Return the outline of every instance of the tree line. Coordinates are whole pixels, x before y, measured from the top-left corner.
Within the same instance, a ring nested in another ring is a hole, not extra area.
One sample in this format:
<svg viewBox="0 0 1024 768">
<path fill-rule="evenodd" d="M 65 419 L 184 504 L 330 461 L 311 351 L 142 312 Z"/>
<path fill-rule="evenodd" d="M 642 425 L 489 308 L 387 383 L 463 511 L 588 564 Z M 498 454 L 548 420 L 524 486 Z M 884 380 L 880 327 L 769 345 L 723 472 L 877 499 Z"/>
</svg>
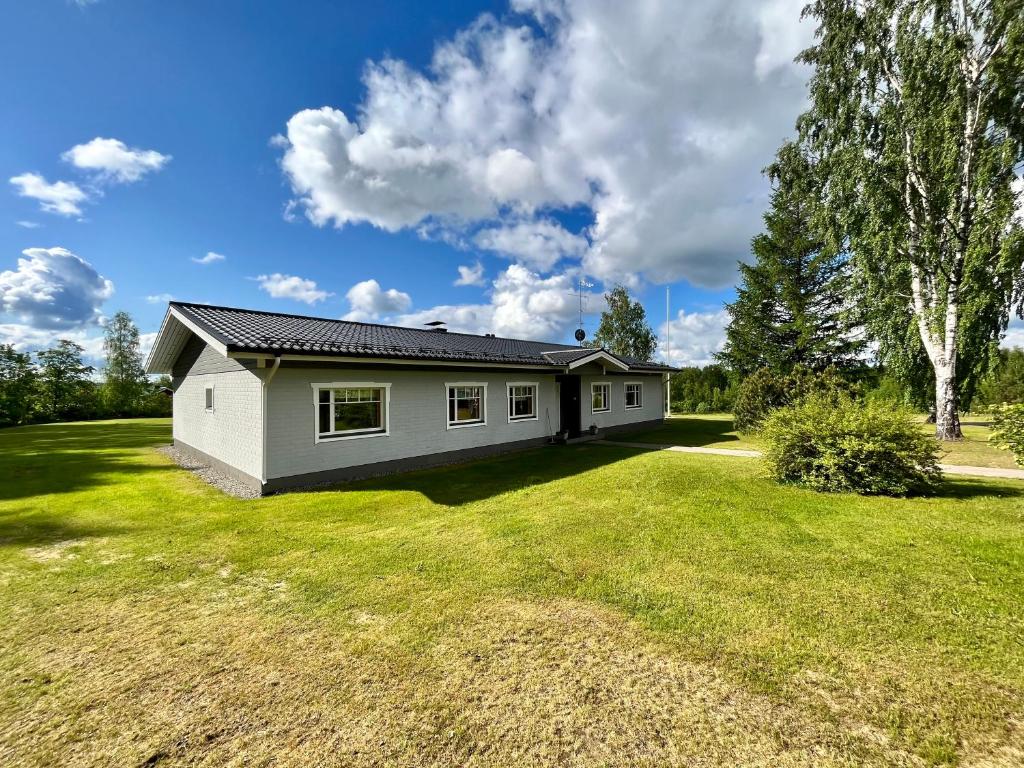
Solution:
<svg viewBox="0 0 1024 768">
<path fill-rule="evenodd" d="M 166 377 L 152 382 L 143 370 L 139 331 L 128 312 L 117 312 L 105 327 L 104 346 L 105 363 L 101 378 L 96 377 L 97 370 L 83 361 L 84 348 L 73 340 L 61 339 L 54 346 L 34 353 L 20 352 L 10 344 L 0 344 L 0 427 L 30 423 L 147 416 L 170 416 L 172 403 L 166 391 L 171 381 Z"/>
</svg>

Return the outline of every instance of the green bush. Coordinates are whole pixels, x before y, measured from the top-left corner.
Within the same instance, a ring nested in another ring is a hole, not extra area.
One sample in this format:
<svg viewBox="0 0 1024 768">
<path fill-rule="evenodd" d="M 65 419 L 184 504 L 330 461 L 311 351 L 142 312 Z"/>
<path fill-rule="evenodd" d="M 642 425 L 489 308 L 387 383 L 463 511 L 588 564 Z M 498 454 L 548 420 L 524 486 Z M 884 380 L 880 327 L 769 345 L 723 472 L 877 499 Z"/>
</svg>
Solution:
<svg viewBox="0 0 1024 768">
<path fill-rule="evenodd" d="M 992 407 L 993 416 L 992 433 L 989 439 L 996 446 L 1013 452 L 1017 465 L 1024 466 L 1024 404 L 1004 404 Z"/>
<path fill-rule="evenodd" d="M 923 433 L 912 412 L 889 403 L 875 401 L 859 402 L 846 395 L 837 399 L 824 394 L 814 394 L 793 405 L 775 410 L 765 420 L 762 433 L 766 443 L 765 457 L 772 476 L 780 482 L 793 483 L 821 491 L 900 496 L 927 491 L 941 479 L 938 463 L 938 444 L 933 438 Z"/>
<path fill-rule="evenodd" d="M 760 369 L 746 378 L 740 386 L 733 409 L 735 427 L 739 432 L 750 433 L 757 432 L 772 411 L 798 402 L 811 395 L 821 395 L 833 401 L 857 393 L 857 387 L 844 379 L 834 367 L 818 372 L 798 366 L 790 373 L 782 374 L 767 368 Z"/>
</svg>

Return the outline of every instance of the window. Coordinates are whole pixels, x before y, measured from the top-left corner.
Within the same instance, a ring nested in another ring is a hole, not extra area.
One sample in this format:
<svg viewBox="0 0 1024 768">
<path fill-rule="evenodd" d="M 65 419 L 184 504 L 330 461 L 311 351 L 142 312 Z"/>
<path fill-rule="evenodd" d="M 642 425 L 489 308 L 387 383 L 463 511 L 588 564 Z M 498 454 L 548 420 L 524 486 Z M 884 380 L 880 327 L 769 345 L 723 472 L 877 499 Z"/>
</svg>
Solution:
<svg viewBox="0 0 1024 768">
<path fill-rule="evenodd" d="M 314 384 L 316 416 L 316 441 L 387 435 L 389 427 L 388 415 L 390 392 L 390 384 L 364 383 L 340 383 L 336 384 Z"/>
<path fill-rule="evenodd" d="M 592 412 L 606 412 L 610 410 L 610 383 L 592 383 Z"/>
<path fill-rule="evenodd" d="M 641 408 L 643 404 L 642 391 L 642 383 L 625 383 L 625 409 L 632 409 Z"/>
<path fill-rule="evenodd" d="M 214 387 L 205 387 L 205 408 L 207 412 L 213 412 L 214 408 Z"/>
<path fill-rule="evenodd" d="M 514 421 L 537 420 L 537 399 L 538 387 L 537 383 L 517 382 L 511 382 L 507 384 L 508 400 L 508 422 Z"/>
<path fill-rule="evenodd" d="M 446 384 L 447 396 L 447 416 L 448 428 L 482 425 L 486 423 L 486 384 L 480 383 L 454 383 Z"/>
</svg>

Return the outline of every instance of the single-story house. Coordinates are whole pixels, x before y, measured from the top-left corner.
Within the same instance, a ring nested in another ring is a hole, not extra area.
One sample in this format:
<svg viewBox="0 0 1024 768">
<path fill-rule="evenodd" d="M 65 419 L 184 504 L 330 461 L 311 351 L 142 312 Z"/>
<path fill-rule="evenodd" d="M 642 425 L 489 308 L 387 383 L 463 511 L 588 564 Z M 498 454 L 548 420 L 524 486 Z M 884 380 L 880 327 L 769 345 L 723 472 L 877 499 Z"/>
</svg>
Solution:
<svg viewBox="0 0 1024 768">
<path fill-rule="evenodd" d="M 599 349 L 450 332 L 441 328 L 417 329 L 171 301 L 146 365 L 147 373 L 171 375 L 173 393 L 173 434 L 175 446 L 263 493 L 294 486 L 353 479 L 453 462 L 543 444 L 553 437 L 572 438 L 591 430 L 606 434 L 661 424 L 666 410 L 668 366 L 626 358 Z"/>
</svg>

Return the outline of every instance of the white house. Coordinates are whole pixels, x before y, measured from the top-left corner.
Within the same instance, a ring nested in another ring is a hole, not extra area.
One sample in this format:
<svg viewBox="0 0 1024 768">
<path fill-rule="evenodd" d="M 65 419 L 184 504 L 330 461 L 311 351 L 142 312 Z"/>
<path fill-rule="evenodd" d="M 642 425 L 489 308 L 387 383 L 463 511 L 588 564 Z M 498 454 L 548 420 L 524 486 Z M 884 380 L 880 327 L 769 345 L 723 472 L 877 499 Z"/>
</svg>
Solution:
<svg viewBox="0 0 1024 768">
<path fill-rule="evenodd" d="M 453 462 L 543 444 L 554 436 L 574 437 L 589 429 L 610 433 L 660 424 L 664 416 L 667 376 L 672 367 L 615 356 L 606 350 L 448 332 L 443 329 L 422 330 L 187 303 L 171 302 L 146 365 L 148 373 L 172 375 L 174 445 L 263 493 L 294 486 L 353 479 Z"/>
</svg>

